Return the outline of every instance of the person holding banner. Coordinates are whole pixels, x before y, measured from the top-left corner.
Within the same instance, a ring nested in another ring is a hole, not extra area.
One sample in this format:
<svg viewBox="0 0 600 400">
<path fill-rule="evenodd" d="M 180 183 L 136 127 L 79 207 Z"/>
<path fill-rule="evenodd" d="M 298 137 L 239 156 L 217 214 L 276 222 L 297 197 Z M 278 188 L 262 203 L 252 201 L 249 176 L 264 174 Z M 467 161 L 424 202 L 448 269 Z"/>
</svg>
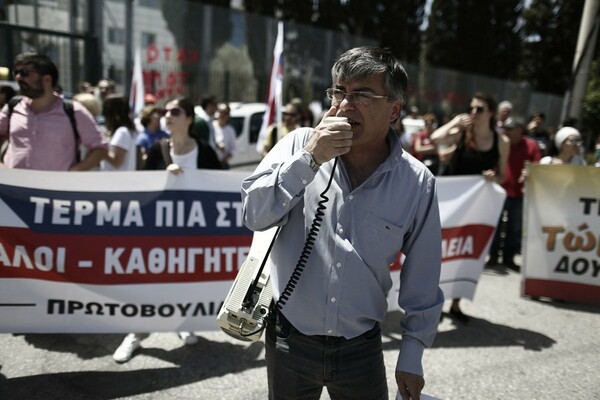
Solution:
<svg viewBox="0 0 600 400">
<path fill-rule="evenodd" d="M 14 97 L 19 100 L 12 109 L 7 103 L 0 112 L 0 143 L 9 140 L 6 152 L 2 161 L 6 167 L 54 171 L 84 171 L 97 167 L 107 153 L 107 142 L 102 136 L 92 116 L 84 106 L 77 102 L 68 103 L 54 90 L 58 84 L 58 68 L 47 56 L 32 52 L 19 54 L 15 59 L 15 79 L 19 85 L 22 98 Z M 79 147 L 81 143 L 87 150 L 85 157 L 80 159 Z"/>
<path fill-rule="evenodd" d="M 193 103 L 185 97 L 180 97 L 166 104 L 166 124 L 171 134 L 170 139 L 163 139 L 153 144 L 149 151 L 144 167 L 147 170 L 155 170 L 166 169 L 172 173 L 179 174 L 186 170 L 201 169 L 222 169 L 222 166 L 211 146 L 202 140 L 197 139 L 194 129 L 195 116 Z M 132 357 L 134 352 L 140 348 L 144 335 L 139 333 L 129 333 L 113 354 L 113 359 L 120 363 L 129 361 Z M 198 342 L 198 337 L 192 332 L 183 331 L 178 333 L 185 345 L 192 345 Z"/>
<path fill-rule="evenodd" d="M 525 121 L 517 117 L 509 117 L 503 124 L 504 134 L 510 141 L 510 150 L 506 173 L 506 178 L 502 184 L 507 194 L 499 222 L 489 252 L 489 258 L 486 265 L 493 266 L 498 264 L 499 253 L 502 253 L 502 265 L 516 271 L 521 269 L 515 262 L 513 257 L 520 252 L 523 220 L 524 184 L 527 174 L 526 163 L 539 163 L 541 157 L 541 153 L 535 140 L 525 135 L 526 126 Z M 501 235 L 504 231 L 504 240 L 501 239 Z M 502 215 L 506 215 L 505 222 Z"/>
<path fill-rule="evenodd" d="M 584 166 L 587 165 L 586 161 L 581 155 L 581 149 L 582 141 L 580 132 L 576 129 L 572 127 L 563 127 L 556 132 L 554 139 L 549 151 L 550 155 L 544 157 L 540 160 L 540 164 L 567 164 Z"/>
<path fill-rule="evenodd" d="M 284 136 L 265 157 L 251 176 L 242 182 L 242 207 L 244 224 L 253 231 L 262 231 L 277 226 L 281 227 L 268 258 L 275 306 L 271 307 L 272 319 L 267 325 L 265 341 L 269 399 L 319 399 L 324 386 L 332 399 L 388 399 L 387 379 L 383 358 L 380 325 L 388 311 L 387 295 L 393 284 L 389 266 L 402 253 L 406 256 L 402 265 L 398 303 L 404 312 L 399 327 L 402 338 L 395 374 L 398 390 L 403 399 L 418 399 L 424 384 L 422 361 L 423 349 L 433 343 L 444 299 L 439 284 L 441 257 L 441 231 L 435 177 L 426 167 L 402 148 L 399 138 L 390 128 L 391 122 L 398 118 L 405 100 L 407 75 L 399 60 L 388 50 L 374 47 L 360 47 L 348 50 L 337 59 L 332 69 L 332 87 L 326 91 L 333 104 L 316 128 L 299 128 Z"/>
<path fill-rule="evenodd" d="M 508 139 L 496 131 L 497 124 L 495 120 L 496 110 L 496 100 L 490 95 L 479 92 L 472 97 L 468 113 L 461 113 L 432 133 L 431 138 L 436 145 L 449 146 L 447 151 L 453 152 L 444 170 L 443 175 L 482 175 L 486 180 L 500 184 L 505 180 L 506 170 L 510 147 Z M 470 318 L 460 310 L 460 299 L 453 299 L 450 311 L 451 316 L 464 323 L 468 322 Z"/>
<path fill-rule="evenodd" d="M 170 133 L 170 139 L 162 139 L 150 146 L 144 167 L 147 170 L 157 170 L 166 169 L 176 174 L 180 173 L 187 169 L 222 169 L 222 165 L 212 147 L 207 143 L 197 137 L 194 126 L 195 116 L 193 103 L 185 97 L 180 97 L 168 103 L 165 109 L 166 127 Z"/>
</svg>

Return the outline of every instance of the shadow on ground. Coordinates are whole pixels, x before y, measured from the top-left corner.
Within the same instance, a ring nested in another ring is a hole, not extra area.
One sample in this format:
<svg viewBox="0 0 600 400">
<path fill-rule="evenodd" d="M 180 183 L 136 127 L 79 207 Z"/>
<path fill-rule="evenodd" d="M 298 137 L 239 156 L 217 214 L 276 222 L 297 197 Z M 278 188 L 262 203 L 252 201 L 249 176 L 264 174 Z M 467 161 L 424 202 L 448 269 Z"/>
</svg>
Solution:
<svg viewBox="0 0 600 400">
<path fill-rule="evenodd" d="M 81 400 L 113 399 L 164 390 L 197 382 L 207 379 L 241 372 L 248 369 L 263 367 L 266 362 L 262 359 L 257 359 L 263 348 L 262 342 L 256 342 L 246 347 L 229 343 L 215 342 L 199 337 L 199 342 L 193 346 L 184 346 L 169 351 L 157 348 L 142 348 L 139 353 L 158 358 L 177 365 L 173 367 L 118 371 L 85 371 L 42 374 L 31 376 L 0 380 L 0 399 L 52 400 L 57 399 Z M 53 351 L 69 351 L 79 354 L 81 345 L 68 340 L 68 335 L 27 335 L 28 339 L 35 342 L 37 346 Z M 115 335 L 114 340 L 107 337 L 112 335 L 86 335 L 88 339 L 90 347 L 97 346 L 112 350 L 122 341 L 122 335 Z M 105 351 L 89 352 L 86 357 L 105 355 Z"/>
<path fill-rule="evenodd" d="M 511 327 L 506 325 L 496 324 L 483 319 L 471 317 L 470 321 L 466 324 L 453 321 L 457 329 L 438 332 L 435 338 L 432 348 L 444 348 L 517 346 L 527 350 L 540 351 L 553 346 L 557 342 L 545 335 L 530 330 Z M 400 311 L 390 312 L 382 325 L 382 335 L 391 340 L 384 343 L 384 350 L 399 348 L 398 329 L 401 315 Z M 443 318 L 451 318 L 446 313 Z"/>
</svg>

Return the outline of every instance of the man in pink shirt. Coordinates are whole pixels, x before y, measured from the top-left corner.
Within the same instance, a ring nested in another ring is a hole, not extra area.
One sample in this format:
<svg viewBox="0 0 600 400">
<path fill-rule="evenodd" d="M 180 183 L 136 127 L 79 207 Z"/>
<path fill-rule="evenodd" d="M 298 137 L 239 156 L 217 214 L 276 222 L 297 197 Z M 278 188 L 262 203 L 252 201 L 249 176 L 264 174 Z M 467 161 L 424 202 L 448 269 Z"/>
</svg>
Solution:
<svg viewBox="0 0 600 400">
<path fill-rule="evenodd" d="M 491 246 L 487 265 L 492 266 L 498 264 L 498 258 L 500 251 L 502 255 L 502 265 L 517 271 L 521 268 L 514 261 L 513 256 L 520 252 L 521 244 L 523 212 L 524 182 L 526 178 L 526 163 L 538 163 L 541 158 L 541 152 L 535 140 L 525 136 L 525 123 L 523 119 L 510 117 L 506 121 L 504 127 L 504 133 L 510 141 L 510 150 L 505 179 L 501 186 L 506 190 L 507 196 L 495 236 Z M 501 240 L 501 233 L 504 229 L 505 237 Z M 502 217 L 506 212 L 506 218 L 505 223 Z"/>
<path fill-rule="evenodd" d="M 102 136 L 92 116 L 83 105 L 73 101 L 74 116 L 79 138 L 77 138 L 65 109 L 63 100 L 54 90 L 58 80 L 58 71 L 54 63 L 46 56 L 35 53 L 24 53 L 16 56 L 14 76 L 20 87 L 20 94 L 26 97 L 16 104 L 10 117 L 8 104 L 4 106 L 0 112 L 0 143 L 10 140 L 3 160 L 4 165 L 9 168 L 61 171 L 83 171 L 95 168 L 107 153 L 107 141 Z M 78 160 L 78 152 L 80 143 L 87 149 L 84 160 Z"/>
</svg>

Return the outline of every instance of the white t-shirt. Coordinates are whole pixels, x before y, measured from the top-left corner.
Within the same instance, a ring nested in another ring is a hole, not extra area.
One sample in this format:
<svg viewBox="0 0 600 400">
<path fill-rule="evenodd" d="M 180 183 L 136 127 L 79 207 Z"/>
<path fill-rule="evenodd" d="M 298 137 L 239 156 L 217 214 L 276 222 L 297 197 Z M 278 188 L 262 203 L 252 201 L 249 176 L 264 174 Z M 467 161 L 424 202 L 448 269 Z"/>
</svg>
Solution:
<svg viewBox="0 0 600 400">
<path fill-rule="evenodd" d="M 215 135 L 215 139 L 216 143 L 223 143 L 224 149 L 217 148 L 216 152 L 220 161 L 225 161 L 227 154 L 234 155 L 236 148 L 236 134 L 235 130 L 231 125 L 227 124 L 221 127 L 216 119 L 212 124 L 214 129 Z"/>
<path fill-rule="evenodd" d="M 170 155 L 173 163 L 179 165 L 180 168 L 184 170 L 194 170 L 198 169 L 197 165 L 198 157 L 198 146 L 195 146 L 193 150 L 185 154 L 181 155 L 176 155 L 173 151 L 173 149 L 170 150 Z"/>
<path fill-rule="evenodd" d="M 106 160 L 102 160 L 100 166 L 101 171 L 131 171 L 136 170 L 137 153 L 136 148 L 136 140 L 137 132 L 129 130 L 124 126 L 117 129 L 110 139 L 109 146 L 109 150 L 118 147 L 124 149 L 126 152 L 123 162 L 119 167 L 115 167 Z"/>
</svg>

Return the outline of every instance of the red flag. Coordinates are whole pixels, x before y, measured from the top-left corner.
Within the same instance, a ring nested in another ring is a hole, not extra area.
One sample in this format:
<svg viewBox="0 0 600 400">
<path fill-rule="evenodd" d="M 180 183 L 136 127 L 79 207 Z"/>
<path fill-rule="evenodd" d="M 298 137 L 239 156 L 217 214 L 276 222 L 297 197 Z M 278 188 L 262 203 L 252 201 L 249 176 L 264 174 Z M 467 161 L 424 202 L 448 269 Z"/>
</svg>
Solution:
<svg viewBox="0 0 600 400">
<path fill-rule="evenodd" d="M 281 125 L 282 96 L 283 76 L 283 64 L 284 60 L 283 53 L 283 46 L 284 34 L 283 23 L 281 20 L 278 24 L 278 31 L 273 54 L 274 56 L 268 91 L 268 97 L 267 106 L 258 138 L 256 148 L 259 153 L 262 153 L 267 128 L 274 123 Z"/>
</svg>

